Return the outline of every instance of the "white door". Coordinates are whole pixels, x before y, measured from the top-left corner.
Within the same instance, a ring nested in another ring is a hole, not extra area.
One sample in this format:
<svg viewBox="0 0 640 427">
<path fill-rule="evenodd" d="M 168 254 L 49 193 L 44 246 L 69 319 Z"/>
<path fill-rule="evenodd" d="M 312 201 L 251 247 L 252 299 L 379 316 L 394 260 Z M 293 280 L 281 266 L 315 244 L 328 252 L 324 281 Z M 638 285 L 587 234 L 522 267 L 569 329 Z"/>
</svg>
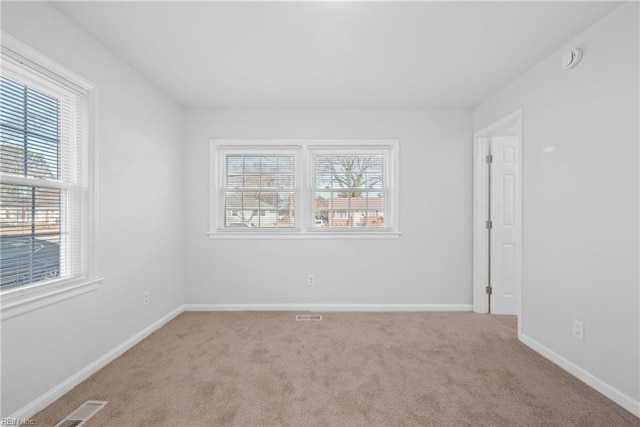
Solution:
<svg viewBox="0 0 640 427">
<path fill-rule="evenodd" d="M 492 225 L 490 238 L 491 242 L 490 256 L 491 306 L 491 312 L 497 314 L 517 314 L 520 271 L 520 253 L 521 249 L 520 234 L 521 227 L 520 220 L 520 174 L 518 138 L 509 136 L 491 137 L 490 149 L 492 157 L 491 168 L 490 200 Z"/>
</svg>

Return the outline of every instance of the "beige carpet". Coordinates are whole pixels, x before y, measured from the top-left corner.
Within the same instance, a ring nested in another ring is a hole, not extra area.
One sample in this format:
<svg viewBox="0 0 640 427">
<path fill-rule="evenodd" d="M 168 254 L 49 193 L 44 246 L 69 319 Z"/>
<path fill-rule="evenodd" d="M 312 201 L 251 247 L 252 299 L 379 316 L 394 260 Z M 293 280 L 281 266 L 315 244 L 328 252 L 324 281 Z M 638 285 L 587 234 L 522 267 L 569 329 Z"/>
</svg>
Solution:
<svg viewBox="0 0 640 427">
<path fill-rule="evenodd" d="M 106 400 L 110 403 L 88 422 L 88 426 L 340 426 L 638 426 L 637 418 L 517 341 L 515 318 L 464 313 L 325 313 L 322 322 L 296 322 L 293 312 L 224 312 L 220 313 L 184 313 L 34 417 L 35 425 L 53 425 L 86 400 Z"/>
</svg>

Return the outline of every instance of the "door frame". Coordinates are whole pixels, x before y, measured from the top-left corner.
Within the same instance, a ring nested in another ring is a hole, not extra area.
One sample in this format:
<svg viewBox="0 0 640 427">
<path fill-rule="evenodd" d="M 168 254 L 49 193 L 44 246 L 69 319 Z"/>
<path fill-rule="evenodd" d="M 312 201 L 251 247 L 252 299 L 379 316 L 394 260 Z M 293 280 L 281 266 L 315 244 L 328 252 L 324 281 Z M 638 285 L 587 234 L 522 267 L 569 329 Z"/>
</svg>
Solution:
<svg viewBox="0 0 640 427">
<path fill-rule="evenodd" d="M 521 267 L 522 263 L 522 199 L 523 153 L 523 131 L 522 110 L 520 109 L 484 128 L 474 133 L 474 190 L 473 257 L 473 311 L 477 313 L 488 313 L 486 290 L 488 278 L 487 264 L 488 260 L 488 238 L 486 230 L 486 225 L 488 205 L 488 165 L 486 161 L 490 138 L 497 136 L 514 136 L 518 138 L 517 161 L 520 167 L 519 179 L 516 183 L 516 189 L 517 199 L 520 207 L 516 221 L 520 226 L 518 232 L 518 239 L 520 243 L 519 257 L 516 261 L 519 267 L 516 271 L 518 275 L 516 313 L 518 320 L 518 336 L 521 337 L 522 325 L 521 313 L 522 299 L 521 289 L 522 277 Z"/>
</svg>

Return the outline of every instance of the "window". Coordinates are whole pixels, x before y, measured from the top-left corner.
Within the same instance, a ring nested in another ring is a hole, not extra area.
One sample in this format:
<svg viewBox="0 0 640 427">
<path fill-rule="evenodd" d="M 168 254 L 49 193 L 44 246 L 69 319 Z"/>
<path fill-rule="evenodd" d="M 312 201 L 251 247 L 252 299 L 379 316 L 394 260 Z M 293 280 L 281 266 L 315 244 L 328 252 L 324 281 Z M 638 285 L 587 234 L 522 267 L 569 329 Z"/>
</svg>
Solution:
<svg viewBox="0 0 640 427">
<path fill-rule="evenodd" d="M 253 237 L 294 236 L 319 238 L 344 236 L 357 237 L 399 236 L 398 211 L 398 141 L 245 141 L 213 140 L 211 144 L 212 161 L 211 166 L 211 229 L 208 234 L 213 237 Z"/>
<path fill-rule="evenodd" d="M 385 170 L 386 156 L 384 152 L 364 152 L 356 150 L 327 150 L 319 149 L 312 151 L 314 172 L 314 227 L 345 228 L 384 228 L 385 210 L 385 194 L 387 190 L 385 186 Z"/>
<path fill-rule="evenodd" d="M 93 152 L 90 142 L 89 125 L 90 85 L 3 33 L 0 81 L 0 257 L 1 262 L 0 287 L 3 297 L 3 310 L 9 294 L 14 290 L 49 284 L 75 285 L 91 277 L 93 194 L 90 162 Z"/>
<path fill-rule="evenodd" d="M 234 153 L 229 153 L 224 156 L 225 167 L 224 186 L 224 228 L 231 228 L 238 227 L 243 228 L 253 227 L 262 229 L 293 228 L 295 224 L 295 156 L 284 154 L 253 154 Z"/>
</svg>

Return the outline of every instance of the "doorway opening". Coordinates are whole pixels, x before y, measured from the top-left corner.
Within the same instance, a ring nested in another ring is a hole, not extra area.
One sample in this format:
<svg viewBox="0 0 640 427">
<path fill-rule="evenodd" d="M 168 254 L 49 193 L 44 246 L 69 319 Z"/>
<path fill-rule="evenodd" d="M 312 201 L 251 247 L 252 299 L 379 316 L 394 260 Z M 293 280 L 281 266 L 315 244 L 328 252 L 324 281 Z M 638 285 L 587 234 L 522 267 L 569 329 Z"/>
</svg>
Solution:
<svg viewBox="0 0 640 427">
<path fill-rule="evenodd" d="M 474 134 L 474 248 L 473 311 L 480 313 L 509 314 L 518 315 L 518 328 L 520 334 L 522 225 L 522 111 L 517 111 Z"/>
</svg>

